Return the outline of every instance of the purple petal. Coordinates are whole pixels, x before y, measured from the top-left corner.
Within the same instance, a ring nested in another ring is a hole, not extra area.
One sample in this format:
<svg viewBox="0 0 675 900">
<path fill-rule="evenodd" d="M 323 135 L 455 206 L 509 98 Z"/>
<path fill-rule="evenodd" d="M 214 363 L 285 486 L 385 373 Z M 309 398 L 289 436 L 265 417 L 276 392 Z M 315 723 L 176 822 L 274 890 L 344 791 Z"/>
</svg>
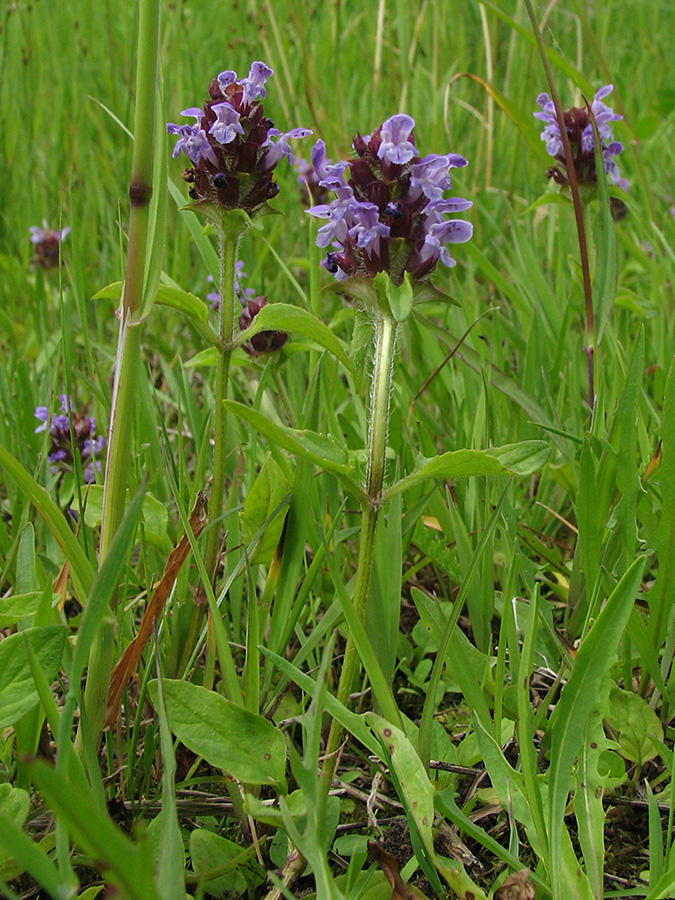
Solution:
<svg viewBox="0 0 675 900">
<path fill-rule="evenodd" d="M 382 124 L 380 133 L 382 142 L 378 150 L 378 156 L 392 163 L 401 165 L 407 163 L 417 154 L 417 150 L 413 143 L 408 140 L 415 126 L 415 120 L 407 114 L 398 114 L 391 117 Z"/>
</svg>

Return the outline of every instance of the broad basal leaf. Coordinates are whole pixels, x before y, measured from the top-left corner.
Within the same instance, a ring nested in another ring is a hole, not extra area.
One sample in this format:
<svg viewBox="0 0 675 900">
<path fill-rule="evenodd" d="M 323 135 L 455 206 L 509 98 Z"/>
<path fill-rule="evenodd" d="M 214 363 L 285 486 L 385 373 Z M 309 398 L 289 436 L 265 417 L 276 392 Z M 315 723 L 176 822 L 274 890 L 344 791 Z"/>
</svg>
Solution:
<svg viewBox="0 0 675 900">
<path fill-rule="evenodd" d="M 269 720 L 250 712 L 202 686 L 179 680 L 167 680 L 164 685 L 165 699 L 171 730 L 190 750 L 202 757 L 211 765 L 221 769 L 240 781 L 250 784 L 276 784 L 285 792 L 286 743 L 282 734 Z M 153 703 L 157 695 L 157 686 L 154 680 L 149 684 Z"/>
</svg>

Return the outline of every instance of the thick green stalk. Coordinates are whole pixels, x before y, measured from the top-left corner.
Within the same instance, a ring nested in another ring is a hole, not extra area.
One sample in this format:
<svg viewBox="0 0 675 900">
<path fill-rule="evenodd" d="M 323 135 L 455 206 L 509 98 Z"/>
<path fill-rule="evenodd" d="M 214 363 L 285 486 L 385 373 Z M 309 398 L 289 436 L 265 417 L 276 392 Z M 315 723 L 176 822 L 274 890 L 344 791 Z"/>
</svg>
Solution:
<svg viewBox="0 0 675 900">
<path fill-rule="evenodd" d="M 367 500 L 362 507 L 362 522 L 353 605 L 359 620 L 363 623 L 372 579 L 375 541 L 382 501 L 382 495 L 386 465 L 386 447 L 397 323 L 388 311 L 378 310 L 375 356 L 371 392 L 366 483 Z M 346 707 L 358 674 L 360 662 L 353 636 L 349 634 L 336 698 Z M 342 737 L 342 725 L 334 718 L 329 734 L 324 771 L 332 779 L 337 762 L 336 754 Z"/>
<path fill-rule="evenodd" d="M 129 195 L 131 203 L 127 262 L 116 363 L 104 488 L 99 559 L 104 560 L 124 513 L 131 448 L 134 401 L 138 382 L 141 346 L 139 315 L 144 303 L 145 280 L 150 238 L 150 204 L 153 180 L 155 133 L 155 116 L 159 62 L 160 0 L 141 0 L 140 7 L 137 57 L 136 104 L 134 124 L 134 142 Z M 98 737 L 103 724 L 105 705 L 114 656 L 114 616 L 107 615 L 91 648 L 85 698 L 85 703 L 92 735 Z"/>
</svg>

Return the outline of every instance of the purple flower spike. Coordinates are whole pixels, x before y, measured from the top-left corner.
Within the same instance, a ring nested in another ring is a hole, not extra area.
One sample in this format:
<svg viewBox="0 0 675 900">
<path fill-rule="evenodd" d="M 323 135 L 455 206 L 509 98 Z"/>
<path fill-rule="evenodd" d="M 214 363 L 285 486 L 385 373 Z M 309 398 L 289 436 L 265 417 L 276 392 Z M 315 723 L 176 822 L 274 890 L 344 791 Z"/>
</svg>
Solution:
<svg viewBox="0 0 675 900">
<path fill-rule="evenodd" d="M 417 151 L 413 143 L 407 139 L 412 135 L 415 125 L 415 121 L 412 117 L 405 114 L 399 114 L 391 117 L 382 124 L 380 134 L 382 142 L 378 150 L 378 157 L 394 164 L 403 165 L 417 155 Z"/>
<path fill-rule="evenodd" d="M 178 138 L 173 150 L 174 158 L 183 152 L 192 164 L 182 175 L 189 185 L 191 200 L 212 204 L 224 210 L 242 209 L 251 215 L 279 192 L 279 185 L 272 177 L 274 167 L 286 156 L 292 163 L 294 159 L 289 139 L 312 134 L 308 129 L 294 129 L 283 134 L 265 114 L 262 101 L 266 96 L 266 82 L 273 74 L 272 69 L 260 60 L 251 65 L 248 77 L 240 79 L 234 70 L 223 70 L 209 86 L 209 98 L 202 106 L 185 109 L 182 114 L 196 119 L 195 125 L 167 124 L 167 130 Z"/>
<path fill-rule="evenodd" d="M 563 112 L 564 124 L 570 143 L 578 183 L 597 184 L 597 175 L 595 161 L 595 140 L 592 120 L 587 108 L 573 107 Z M 624 118 L 602 101 L 614 90 L 611 84 L 602 87 L 597 91 L 591 104 L 591 110 L 597 127 L 606 173 L 615 184 L 627 190 L 630 183 L 621 177 L 619 169 L 614 157 L 623 150 L 623 146 L 613 138 L 611 123 Z M 548 93 L 543 92 L 536 99 L 542 109 L 533 115 L 545 124 L 541 137 L 546 144 L 546 151 L 558 161 L 558 165 L 549 170 L 548 175 L 561 185 L 566 185 L 569 180 L 562 136 L 554 104 Z"/>
<path fill-rule="evenodd" d="M 306 212 L 325 221 L 317 231 L 316 244 L 329 251 L 321 265 L 339 281 L 356 276 L 371 278 L 385 271 L 396 284 L 401 284 L 407 271 L 416 281 L 426 278 L 440 261 L 451 267 L 456 264 L 444 245 L 469 240 L 473 231 L 470 223 L 457 219 L 446 220 L 446 215 L 464 211 L 472 205 L 470 201 L 457 197 L 445 198 L 444 193 L 452 187 L 450 169 L 467 165 L 466 159 L 458 154 L 432 154 L 420 159 L 414 144 L 414 120 L 403 113 L 390 118 L 368 136 L 356 135 L 353 145 L 358 158 L 333 164 L 326 158 L 324 141 L 318 141 L 312 152 L 312 169 L 321 179 L 318 186 L 336 192 L 337 198 L 331 203 L 317 203 Z"/>
</svg>

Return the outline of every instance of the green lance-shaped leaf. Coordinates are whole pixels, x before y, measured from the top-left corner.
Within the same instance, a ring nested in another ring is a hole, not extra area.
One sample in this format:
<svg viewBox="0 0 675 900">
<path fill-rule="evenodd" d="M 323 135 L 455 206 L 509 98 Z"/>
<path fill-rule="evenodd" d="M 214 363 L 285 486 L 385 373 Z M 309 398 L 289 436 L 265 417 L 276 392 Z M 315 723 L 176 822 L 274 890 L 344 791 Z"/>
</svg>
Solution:
<svg viewBox="0 0 675 900">
<path fill-rule="evenodd" d="M 351 365 L 340 341 L 332 331 L 314 315 L 308 311 L 290 304 L 280 303 L 265 305 L 255 317 L 251 325 L 234 340 L 233 344 L 235 348 L 241 346 L 248 341 L 251 337 L 264 331 L 288 331 L 301 334 L 317 343 L 338 359 L 346 368 L 351 369 Z"/>
<path fill-rule="evenodd" d="M 384 761 L 388 764 L 397 786 L 399 797 L 407 812 L 413 844 L 418 860 L 425 873 L 438 893 L 442 894 L 442 887 L 435 868 L 432 831 L 434 818 L 434 788 L 414 747 L 404 732 L 397 728 L 381 717 L 372 712 L 365 715 L 365 719 L 381 743 Z"/>
<path fill-rule="evenodd" d="M 51 625 L 27 629 L 4 639 L 0 644 L 0 671 L 2 675 L 0 683 L 0 728 L 14 724 L 18 719 L 37 706 L 39 702 L 39 695 L 33 679 L 25 644 L 28 641 L 47 680 L 52 681 L 59 669 L 66 641 L 66 627 L 59 625 Z"/>
<path fill-rule="evenodd" d="M 310 430 L 300 430 L 274 424 L 258 411 L 236 401 L 229 400 L 224 402 L 227 410 L 250 424 L 258 431 L 275 444 L 293 454 L 312 462 L 316 465 L 338 476 L 343 483 L 355 494 L 361 498 L 363 491 L 351 476 L 353 469 L 348 463 L 344 450 L 331 438 Z"/>
<path fill-rule="evenodd" d="M 165 703 L 172 732 L 191 750 L 202 757 L 211 765 L 221 769 L 240 781 L 250 784 L 273 784 L 285 791 L 286 744 L 283 735 L 270 721 L 227 700 L 220 695 L 202 686 L 179 680 L 166 680 L 164 684 Z M 157 684 L 154 680 L 148 685 L 154 703 L 157 697 Z"/>
<path fill-rule="evenodd" d="M 285 522 L 287 509 L 267 523 L 293 488 L 281 468 L 272 456 L 268 456 L 245 499 L 242 522 L 245 543 L 250 545 L 262 529 L 265 529 L 257 544 L 250 562 L 269 564 L 278 545 Z"/>
<path fill-rule="evenodd" d="M 157 291 L 155 303 L 166 306 L 176 310 L 197 321 L 206 323 L 209 313 L 209 307 L 200 297 L 182 289 L 164 284 L 160 284 Z M 118 281 L 108 285 L 97 292 L 92 299 L 108 299 L 119 301 L 121 296 L 123 283 Z"/>
<path fill-rule="evenodd" d="M 541 468 L 546 462 L 550 454 L 550 446 L 544 441 L 527 441 L 483 451 L 466 449 L 448 452 L 427 460 L 414 472 L 393 485 L 385 492 L 385 500 L 425 481 L 437 479 L 507 474 L 529 475 Z"/>
<path fill-rule="evenodd" d="M 645 557 L 638 557 L 613 591 L 591 629 L 583 639 L 577 654 L 571 676 L 564 688 L 551 720 L 549 732 L 551 736 L 550 799 L 550 848 L 552 861 L 560 859 L 562 838 L 564 827 L 564 813 L 568 797 L 571 771 L 583 741 L 587 723 L 599 701 L 601 686 L 611 666 L 615 661 L 620 641 L 625 631 L 640 585 L 645 563 Z M 554 893 L 560 888 L 560 873 L 554 863 L 551 871 Z"/>
</svg>

